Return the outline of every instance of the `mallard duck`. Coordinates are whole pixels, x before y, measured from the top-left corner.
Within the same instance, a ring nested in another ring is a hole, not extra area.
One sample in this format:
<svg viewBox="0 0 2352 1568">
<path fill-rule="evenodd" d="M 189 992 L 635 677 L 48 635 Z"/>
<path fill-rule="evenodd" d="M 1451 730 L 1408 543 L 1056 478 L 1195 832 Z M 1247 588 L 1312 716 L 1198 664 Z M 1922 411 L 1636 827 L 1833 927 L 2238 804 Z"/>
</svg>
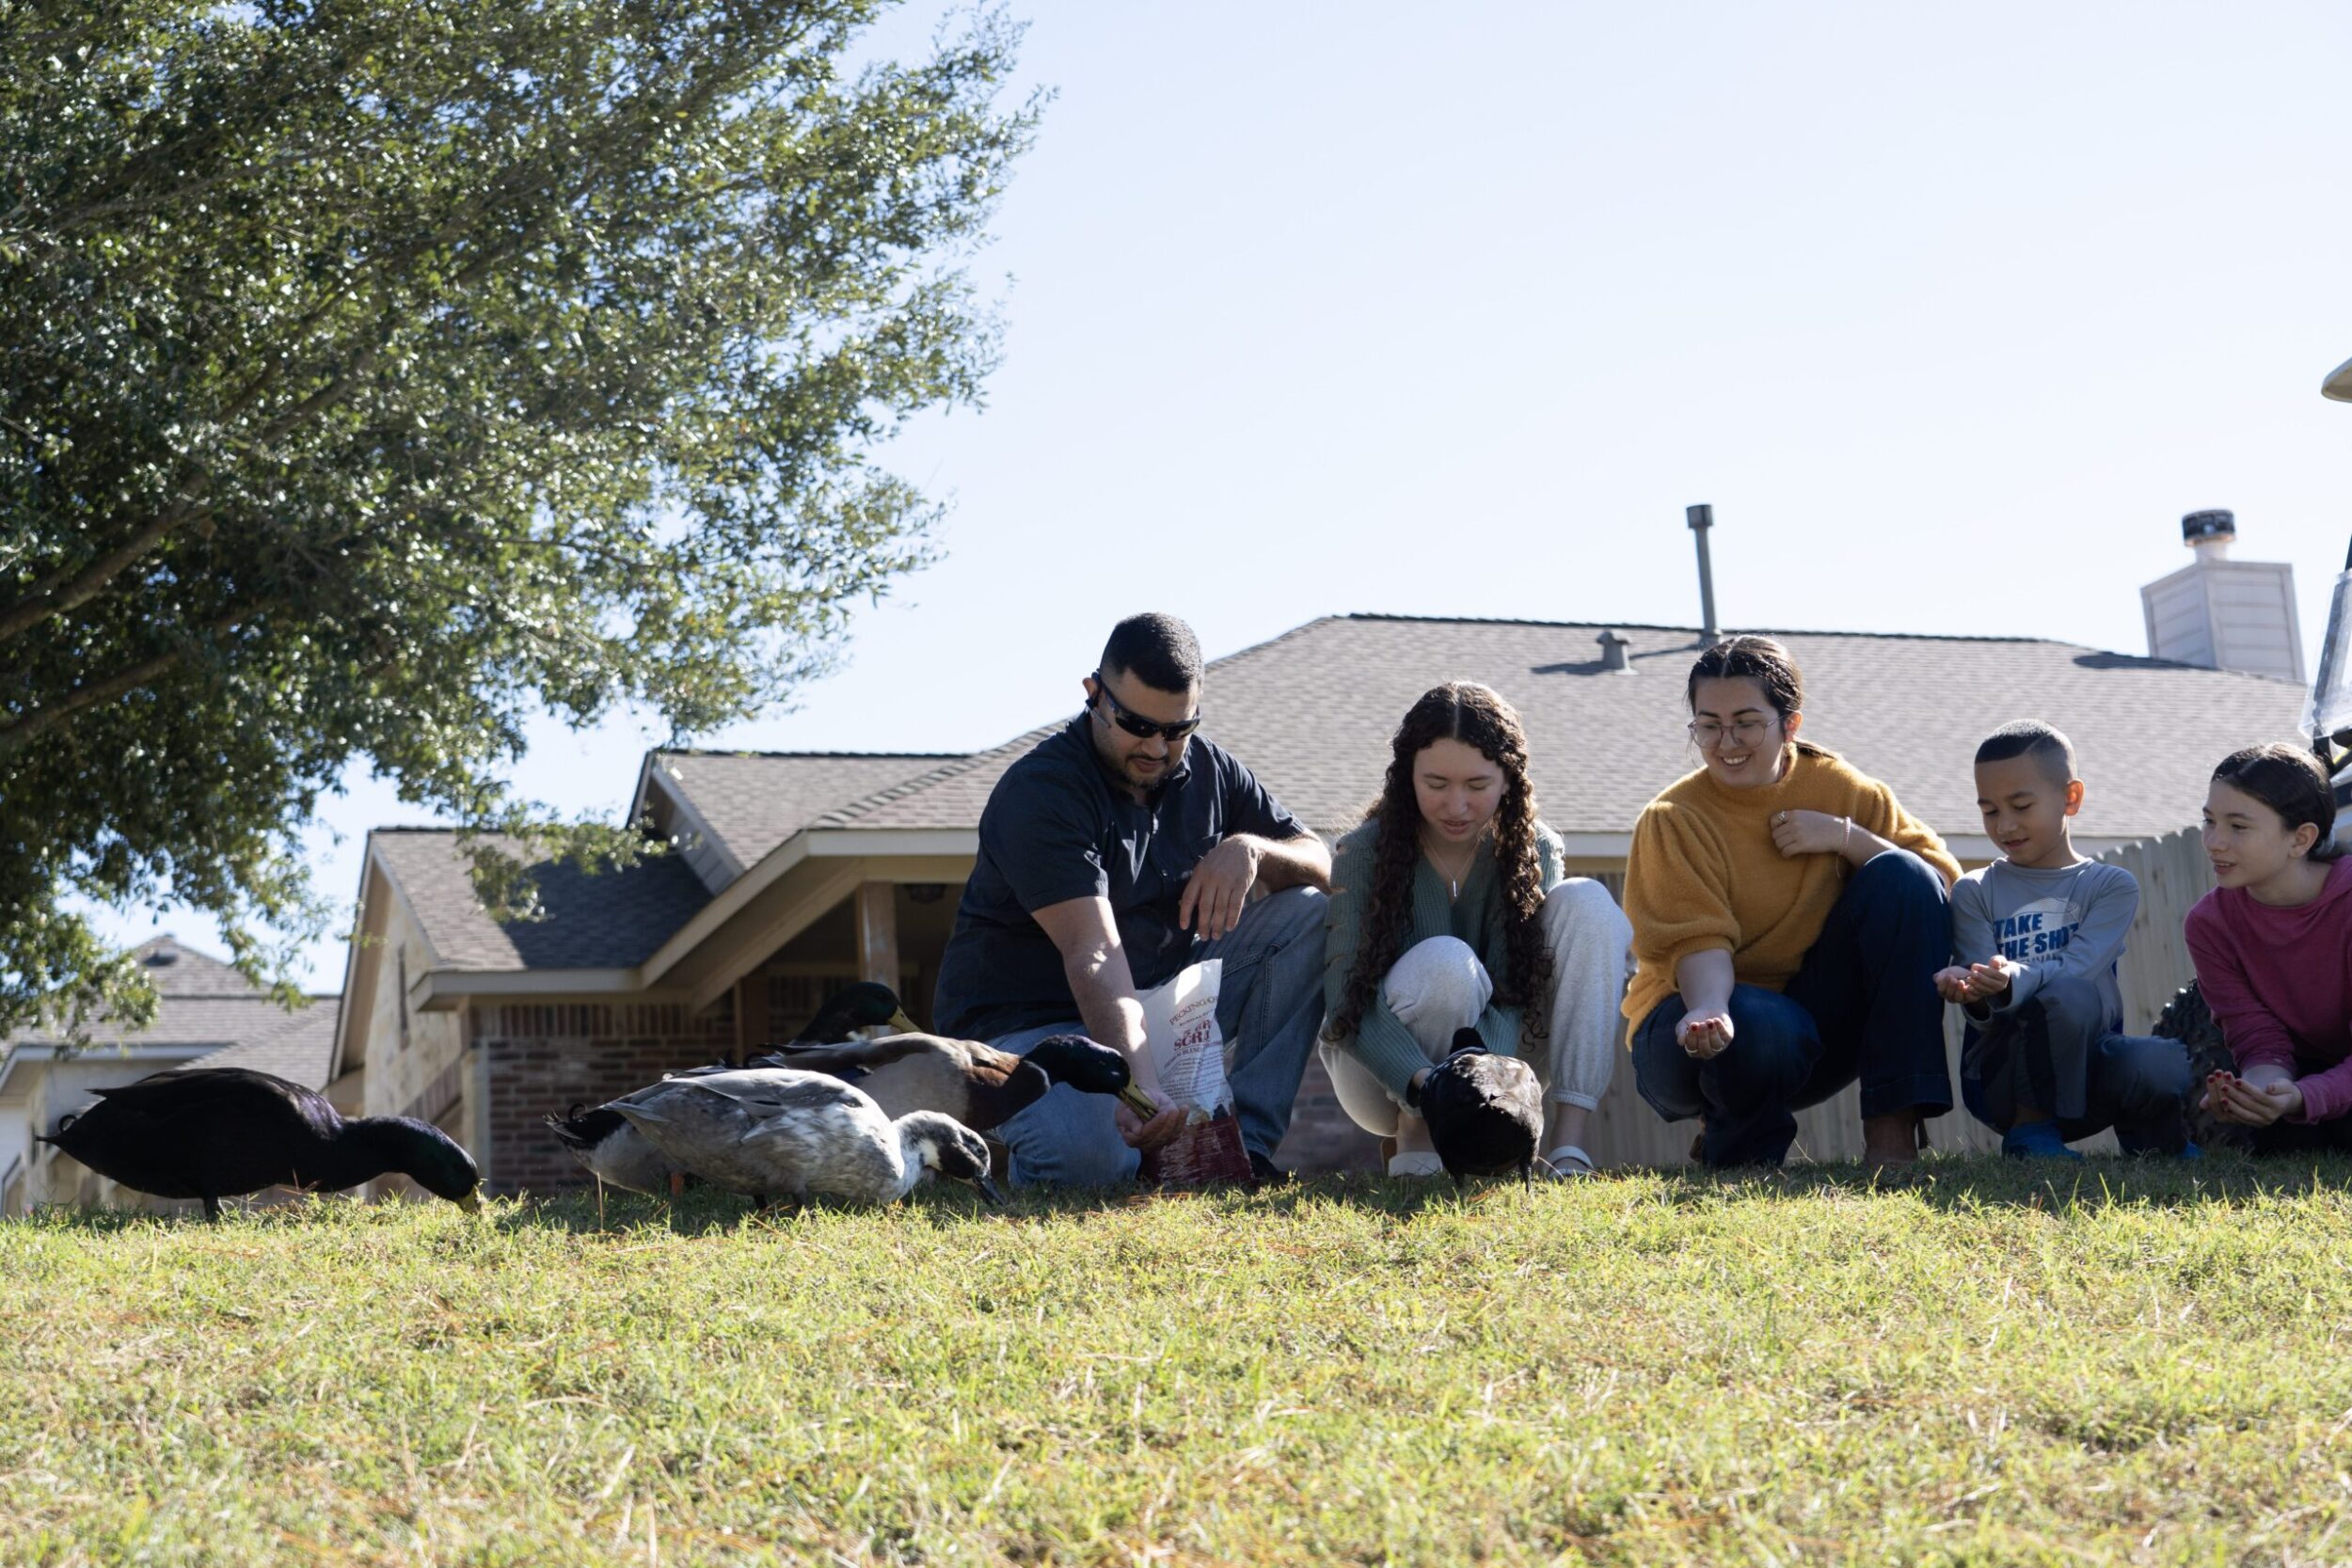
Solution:
<svg viewBox="0 0 2352 1568">
<path fill-rule="evenodd" d="M 201 1199 L 207 1218 L 218 1218 L 220 1197 L 247 1195 L 278 1184 L 309 1191 L 342 1191 L 391 1172 L 405 1175 L 434 1194 L 470 1211 L 479 1209 L 477 1166 L 464 1148 L 429 1123 L 407 1117 L 345 1119 L 315 1090 L 250 1069 L 197 1069 L 162 1071 L 126 1085 L 96 1089 L 101 1103 L 62 1120 L 56 1135 L 40 1139 L 123 1186 L 164 1198 Z"/>
<path fill-rule="evenodd" d="M 1419 1101 L 1433 1143 L 1444 1168 L 1459 1189 L 1468 1176 L 1501 1176 L 1515 1168 L 1529 1183 L 1543 1126 L 1542 1092 L 1536 1074 L 1524 1061 L 1489 1053 L 1474 1027 L 1456 1032 L 1452 1052 L 1424 1080 Z"/>
<path fill-rule="evenodd" d="M 657 1196 L 672 1195 L 680 1188 L 682 1173 L 620 1115 L 603 1107 L 588 1108 L 576 1104 L 561 1116 L 550 1112 L 545 1119 L 558 1140 L 598 1180 L 599 1213 L 604 1185 Z M 832 1045 L 849 1041 L 856 1029 L 886 1025 L 911 1032 L 915 1028 L 893 990 L 878 982 L 857 982 L 828 997 L 796 1037 L 795 1043 Z M 718 1063 L 684 1069 L 664 1078 L 697 1076 L 739 1070 L 731 1054 Z"/>
<path fill-rule="evenodd" d="M 1061 1083 L 1086 1093 L 1115 1094 L 1148 1120 L 1158 1109 L 1133 1083 L 1127 1062 L 1118 1052 L 1081 1035 L 1053 1036 L 1040 1042 L 1024 1057 L 978 1042 L 920 1034 L 905 1034 L 828 1046 L 793 1044 L 751 1063 L 819 1072 L 855 1084 L 893 1118 L 916 1110 L 938 1111 L 978 1132 L 992 1131 Z"/>
<path fill-rule="evenodd" d="M 905 1196 L 929 1170 L 972 1185 L 992 1204 L 1003 1201 L 988 1176 L 989 1153 L 978 1135 L 946 1115 L 921 1110 L 892 1119 L 861 1089 L 827 1075 L 782 1069 L 749 1069 L 729 1072 L 666 1079 L 609 1104 L 675 1165 L 713 1186 L 751 1196 L 764 1205 L 783 1198 L 797 1205 L 818 1194 L 855 1203 L 886 1204 Z"/>
</svg>

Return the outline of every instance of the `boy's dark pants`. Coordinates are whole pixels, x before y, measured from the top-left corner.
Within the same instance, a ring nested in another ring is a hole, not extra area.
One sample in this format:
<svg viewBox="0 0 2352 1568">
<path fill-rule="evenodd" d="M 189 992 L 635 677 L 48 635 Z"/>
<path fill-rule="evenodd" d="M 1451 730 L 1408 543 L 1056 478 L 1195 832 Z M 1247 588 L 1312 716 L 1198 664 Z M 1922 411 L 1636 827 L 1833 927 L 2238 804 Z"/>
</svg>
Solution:
<svg viewBox="0 0 2352 1568">
<path fill-rule="evenodd" d="M 2033 1107 L 2056 1118 L 2062 1138 L 2074 1142 L 2113 1127 L 2125 1148 L 2178 1152 L 2186 1135 L 2184 1113 L 2190 1074 L 2185 1049 L 2178 1040 L 2123 1036 L 2114 1030 L 2096 985 L 2071 977 L 2045 984 L 2025 1004 L 1971 1027 L 1962 1053 L 1962 1087 L 1964 1103 L 1979 1121 L 2003 1133 L 2015 1125 L 2019 1106 Z"/>
<path fill-rule="evenodd" d="M 1724 1053 L 1703 1062 L 1689 1055 L 1676 1039 L 1675 1029 L 1687 1011 L 1679 995 L 1671 995 L 1642 1022 L 1632 1053 L 1639 1093 L 1667 1121 L 1704 1117 L 1699 1157 L 1710 1166 L 1781 1163 L 1796 1132 L 1793 1111 L 1820 1102 L 1859 1077 L 1864 1117 L 1917 1109 L 1930 1117 L 1948 1110 L 1952 1101 L 1942 1031 L 1942 1003 L 1931 978 L 1950 954 L 1950 919 L 1946 887 L 1938 873 L 1911 852 L 1893 848 L 1872 858 L 1853 875 L 1785 992 L 1739 984 L 1729 1004 L 1735 1037 Z"/>
</svg>

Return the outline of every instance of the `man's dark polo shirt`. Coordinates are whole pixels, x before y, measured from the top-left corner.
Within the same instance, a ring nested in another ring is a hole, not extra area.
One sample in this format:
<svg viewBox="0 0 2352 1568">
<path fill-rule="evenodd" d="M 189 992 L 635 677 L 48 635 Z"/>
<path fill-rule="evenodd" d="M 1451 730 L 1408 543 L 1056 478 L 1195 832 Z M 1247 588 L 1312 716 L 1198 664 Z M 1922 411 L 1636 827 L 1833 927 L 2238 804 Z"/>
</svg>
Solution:
<svg viewBox="0 0 2352 1568">
<path fill-rule="evenodd" d="M 1057 948 L 1031 911 L 1080 897 L 1106 897 L 1138 991 L 1164 983 L 1190 962 L 1196 938 L 1177 924 L 1185 880 L 1205 854 L 1226 836 L 1241 832 L 1282 841 L 1307 833 L 1240 762 L 1197 735 L 1188 743 L 1182 765 L 1140 805 L 1098 761 L 1083 715 L 1012 765 L 995 785 L 980 819 L 978 855 L 943 958 L 933 1004 L 937 1029 L 952 1037 L 987 1039 L 1079 1016 Z"/>
</svg>

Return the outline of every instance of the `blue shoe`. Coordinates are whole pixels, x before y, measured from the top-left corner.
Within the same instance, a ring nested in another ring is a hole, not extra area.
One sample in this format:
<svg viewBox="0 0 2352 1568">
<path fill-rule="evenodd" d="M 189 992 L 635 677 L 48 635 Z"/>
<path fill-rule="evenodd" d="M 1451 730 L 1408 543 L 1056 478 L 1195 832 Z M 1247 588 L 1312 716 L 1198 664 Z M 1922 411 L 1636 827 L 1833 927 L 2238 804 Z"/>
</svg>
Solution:
<svg viewBox="0 0 2352 1568">
<path fill-rule="evenodd" d="M 2119 1128 L 2116 1134 L 2120 1150 L 2128 1156 L 2168 1156 L 2185 1161 L 2202 1159 L 2202 1150 L 2194 1141 L 2184 1138 L 2177 1149 L 2169 1147 L 2164 1139 L 2146 1134 L 2126 1132 Z"/>
<path fill-rule="evenodd" d="M 2016 1125 L 2005 1134 L 2002 1143 L 2003 1155 L 2013 1158 L 2047 1158 L 2080 1162 L 2085 1157 L 2068 1148 L 2056 1120 L 2042 1120 Z"/>
</svg>

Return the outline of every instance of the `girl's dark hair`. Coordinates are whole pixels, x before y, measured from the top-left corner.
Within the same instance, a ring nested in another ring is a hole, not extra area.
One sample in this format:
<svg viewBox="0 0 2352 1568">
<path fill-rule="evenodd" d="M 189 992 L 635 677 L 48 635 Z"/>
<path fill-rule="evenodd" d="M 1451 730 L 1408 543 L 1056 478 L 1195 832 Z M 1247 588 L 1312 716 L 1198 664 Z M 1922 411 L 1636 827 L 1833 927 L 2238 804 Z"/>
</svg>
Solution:
<svg viewBox="0 0 2352 1568">
<path fill-rule="evenodd" d="M 1416 757 L 1438 739 L 1454 739 L 1470 746 L 1502 770 L 1504 787 L 1493 819 L 1494 849 L 1505 927 L 1508 974 L 1492 976 L 1497 1005 L 1524 1007 L 1524 1032 L 1531 1040 L 1545 1037 L 1551 961 L 1540 922 L 1544 900 L 1536 837 L 1537 805 L 1528 771 L 1528 744 L 1519 716 L 1499 693 L 1477 683 L 1454 682 L 1434 688 L 1413 704 L 1395 733 L 1382 793 L 1364 818 L 1380 823 L 1372 858 L 1362 943 L 1326 1033 L 1334 1040 L 1354 1037 L 1377 988 L 1400 956 L 1410 932 L 1413 879 L 1420 855 L 1420 814 L 1414 782 Z"/>
<path fill-rule="evenodd" d="M 2237 751 L 2222 760 L 2211 775 L 2215 782 L 2223 783 L 2263 803 L 2280 816 L 2290 832 L 2307 822 L 2317 826 L 2318 836 L 2307 858 L 2323 863 L 2341 858 L 2345 850 L 2333 842 L 2335 805 L 2331 784 L 2324 768 L 2307 749 L 2285 743 L 2273 743 Z"/>
<path fill-rule="evenodd" d="M 1686 686 L 1686 704 L 1695 716 L 1697 686 L 1702 679 L 1756 679 L 1776 714 L 1784 721 L 1803 709 L 1804 697 L 1802 678 L 1787 647 L 1772 637 L 1742 633 L 1724 639 L 1706 649 L 1692 666 Z M 1797 752 L 1825 757 L 1835 754 L 1808 741 L 1792 742 Z"/>
</svg>

